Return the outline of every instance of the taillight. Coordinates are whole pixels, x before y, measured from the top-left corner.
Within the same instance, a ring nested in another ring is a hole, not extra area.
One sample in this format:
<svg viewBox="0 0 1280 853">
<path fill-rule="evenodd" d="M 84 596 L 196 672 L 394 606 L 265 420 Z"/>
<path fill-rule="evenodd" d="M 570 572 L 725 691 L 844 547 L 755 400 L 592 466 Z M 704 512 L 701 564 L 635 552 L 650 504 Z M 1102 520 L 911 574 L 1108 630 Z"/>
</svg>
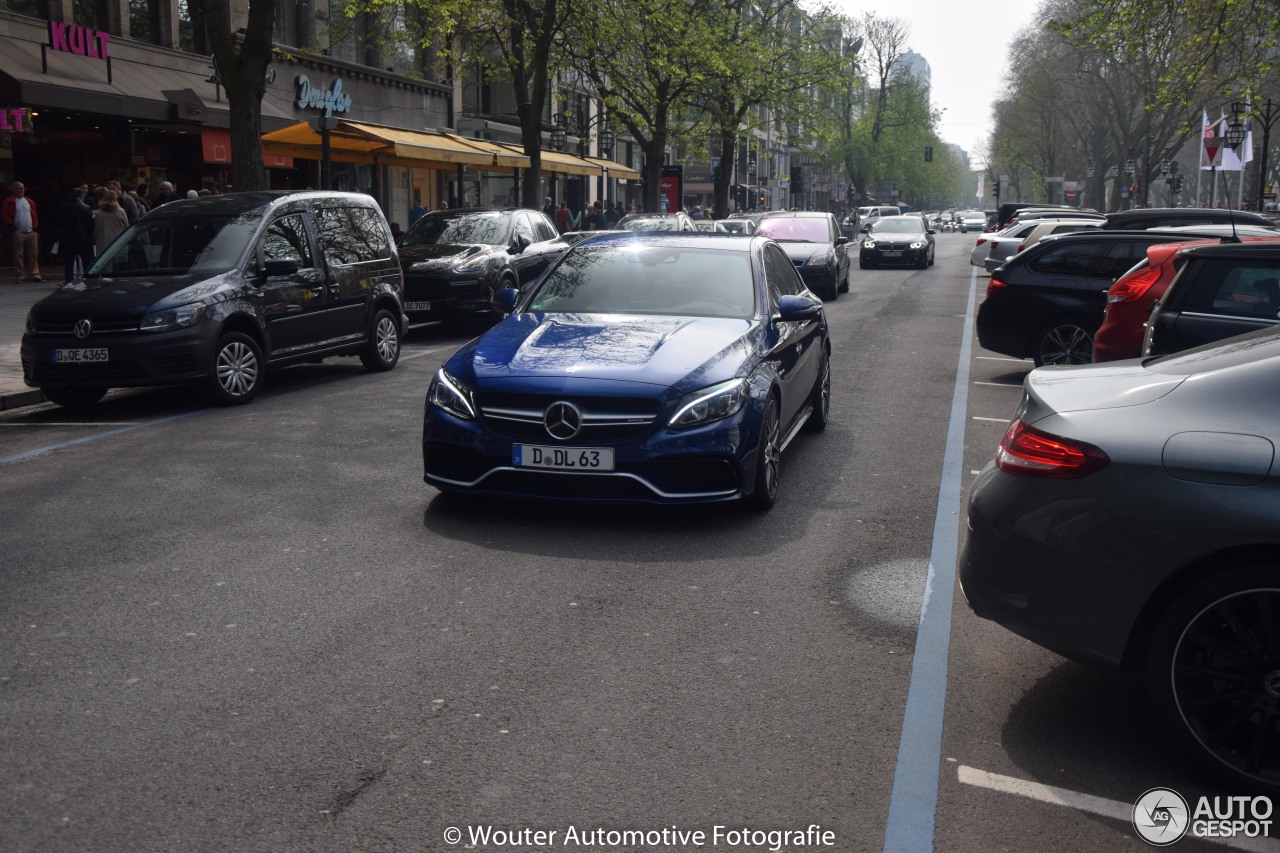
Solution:
<svg viewBox="0 0 1280 853">
<path fill-rule="evenodd" d="M 1161 277 L 1161 268 L 1148 266 L 1114 283 L 1107 293 L 1107 303 L 1113 303 L 1140 300 Z"/>
<path fill-rule="evenodd" d="M 986 292 L 986 298 L 990 298 L 997 292 L 1006 288 L 1007 284 L 993 277 L 989 281 Z"/>
<path fill-rule="evenodd" d="M 975 246 L 981 245 L 986 242 L 987 238 L 983 237 L 981 237 L 976 241 Z"/>
<path fill-rule="evenodd" d="M 997 468 L 1009 474 L 1057 479 L 1068 479 L 1085 477 L 1109 465 L 1109 459 L 1103 451 L 1092 445 L 1043 432 L 1026 424 L 1019 418 L 1015 418 L 1002 439 L 996 457 Z"/>
<path fill-rule="evenodd" d="M 1017 249 L 1017 252 L 1022 252 L 1025 248 L 1026 244 L 1024 243 L 1020 243 Z"/>
</svg>

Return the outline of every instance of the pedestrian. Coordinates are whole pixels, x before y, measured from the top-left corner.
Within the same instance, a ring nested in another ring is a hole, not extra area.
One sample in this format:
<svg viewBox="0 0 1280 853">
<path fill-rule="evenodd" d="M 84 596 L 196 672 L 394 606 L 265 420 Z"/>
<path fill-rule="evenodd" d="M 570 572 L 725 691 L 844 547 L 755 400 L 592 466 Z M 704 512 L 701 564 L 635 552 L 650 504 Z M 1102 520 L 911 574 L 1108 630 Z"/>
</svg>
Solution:
<svg viewBox="0 0 1280 853">
<path fill-rule="evenodd" d="M 551 196 L 546 196 L 543 210 L 544 214 L 550 219 L 554 219 L 556 212 L 556 207 Z"/>
<path fill-rule="evenodd" d="M 152 205 L 152 209 L 178 199 L 176 194 L 174 185 L 168 181 L 162 181 L 159 186 L 159 191 L 156 196 Z M 187 197 L 191 197 L 190 192 Z"/>
<path fill-rule="evenodd" d="M 608 229 L 615 229 L 618 222 L 624 214 L 622 207 L 621 202 L 617 202 L 614 206 L 608 208 L 606 212 L 606 221 Z"/>
<path fill-rule="evenodd" d="M 139 217 L 139 213 L 136 205 L 132 198 L 125 192 L 119 181 L 115 179 L 108 181 L 106 185 L 107 189 L 115 193 L 117 204 L 125 211 L 127 218 L 127 224 L 133 224 Z"/>
<path fill-rule="evenodd" d="M 16 180 L 10 187 L 12 194 L 6 198 L 0 211 L 0 222 L 12 234 L 11 238 L 17 281 L 42 281 L 39 263 L 38 211 L 35 202 L 26 196 L 24 183 Z"/>
<path fill-rule="evenodd" d="M 420 194 L 415 199 L 415 205 L 410 211 L 408 220 L 411 228 L 416 221 L 426 215 L 427 211 L 422 204 Z"/>
<path fill-rule="evenodd" d="M 187 191 L 186 196 L 187 199 L 195 199 L 199 198 L 199 193 L 196 189 L 192 189 Z"/>
<path fill-rule="evenodd" d="M 572 229 L 572 218 L 566 201 L 562 201 L 556 213 L 555 219 L 556 225 L 561 234 L 568 232 Z"/>
<path fill-rule="evenodd" d="M 609 226 L 599 201 L 595 201 L 590 209 L 590 213 L 588 223 L 588 230 L 596 231 L 601 230 L 607 230 Z"/>
<path fill-rule="evenodd" d="M 390 229 L 394 242 L 398 245 L 401 239 L 405 235 L 399 223 L 394 221 L 390 223 Z"/>
<path fill-rule="evenodd" d="M 443 199 L 439 200 L 438 209 L 441 210 L 445 210 L 449 209 L 449 205 L 447 201 Z"/>
<path fill-rule="evenodd" d="M 58 241 L 60 256 L 65 265 L 64 283 L 69 283 L 82 275 L 92 263 L 93 257 L 94 211 L 84 200 L 87 189 L 83 184 L 74 188 L 60 207 Z"/>
<path fill-rule="evenodd" d="M 118 195 L 112 189 L 107 189 L 103 192 L 98 211 L 94 218 L 93 239 L 96 257 L 101 257 L 118 236 L 129 227 L 127 214 L 120 204 Z"/>
</svg>

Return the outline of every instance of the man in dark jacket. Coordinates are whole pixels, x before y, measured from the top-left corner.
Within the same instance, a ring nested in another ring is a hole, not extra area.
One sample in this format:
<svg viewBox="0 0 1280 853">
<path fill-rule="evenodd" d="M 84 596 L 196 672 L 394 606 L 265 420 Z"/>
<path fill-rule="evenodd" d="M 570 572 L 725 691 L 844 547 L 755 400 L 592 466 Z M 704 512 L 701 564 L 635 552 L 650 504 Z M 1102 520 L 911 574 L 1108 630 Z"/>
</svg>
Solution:
<svg viewBox="0 0 1280 853">
<path fill-rule="evenodd" d="M 58 241 L 60 254 L 65 264 L 64 283 L 69 283 L 90 266 L 93 259 L 93 231 L 94 217 L 93 210 L 83 201 L 87 187 L 80 185 L 73 189 L 59 209 L 59 220 Z"/>
<path fill-rule="evenodd" d="M 177 200 L 178 197 L 175 192 L 174 185 L 168 181 L 162 181 L 159 186 L 159 191 L 152 204 L 152 209 L 172 201 Z"/>
</svg>

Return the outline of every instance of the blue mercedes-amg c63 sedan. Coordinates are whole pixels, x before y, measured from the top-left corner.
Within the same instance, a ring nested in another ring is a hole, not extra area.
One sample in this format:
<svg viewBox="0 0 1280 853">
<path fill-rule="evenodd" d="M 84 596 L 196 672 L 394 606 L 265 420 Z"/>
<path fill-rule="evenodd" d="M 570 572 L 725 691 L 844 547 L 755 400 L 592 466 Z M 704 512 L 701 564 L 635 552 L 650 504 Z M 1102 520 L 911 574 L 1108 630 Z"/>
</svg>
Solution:
<svg viewBox="0 0 1280 853">
<path fill-rule="evenodd" d="M 741 500 L 766 510 L 778 496 L 782 453 L 801 429 L 823 430 L 830 412 L 830 339 L 821 300 L 808 290 L 784 250 L 770 238 L 687 233 L 602 235 L 573 247 L 527 291 L 500 290 L 494 305 L 508 317 L 449 357 L 432 381 L 427 394 L 422 444 L 425 482 L 442 490 L 572 500 L 695 503 Z"/>
</svg>

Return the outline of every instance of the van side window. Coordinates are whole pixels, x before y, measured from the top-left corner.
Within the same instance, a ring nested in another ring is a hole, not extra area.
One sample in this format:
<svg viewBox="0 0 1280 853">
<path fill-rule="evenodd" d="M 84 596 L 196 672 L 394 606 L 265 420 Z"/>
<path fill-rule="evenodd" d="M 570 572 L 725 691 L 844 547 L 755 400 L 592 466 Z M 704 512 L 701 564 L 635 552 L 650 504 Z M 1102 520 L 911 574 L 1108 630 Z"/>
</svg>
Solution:
<svg viewBox="0 0 1280 853">
<path fill-rule="evenodd" d="M 262 260 L 274 260 L 291 258 L 297 260 L 300 269 L 311 268 L 315 266 L 310 245 L 302 215 L 296 214 L 281 217 L 271 224 L 266 230 L 260 242 L 260 247 Z"/>
<path fill-rule="evenodd" d="M 360 207 L 323 207 L 315 211 L 327 260 L 332 264 L 347 265 L 391 257 L 386 229 L 378 215 L 368 208 Z"/>
</svg>

